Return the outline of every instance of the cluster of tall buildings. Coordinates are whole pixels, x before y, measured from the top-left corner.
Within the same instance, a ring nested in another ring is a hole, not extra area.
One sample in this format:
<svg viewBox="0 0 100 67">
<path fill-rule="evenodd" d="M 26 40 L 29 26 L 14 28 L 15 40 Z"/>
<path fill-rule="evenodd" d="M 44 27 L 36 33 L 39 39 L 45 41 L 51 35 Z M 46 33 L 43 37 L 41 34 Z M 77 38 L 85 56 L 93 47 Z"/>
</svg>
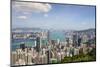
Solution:
<svg viewBox="0 0 100 67">
<path fill-rule="evenodd" d="M 81 53 L 86 54 L 90 51 L 95 47 L 95 43 L 92 41 L 95 41 L 95 37 L 94 35 L 96 34 L 92 34 L 88 36 L 88 34 L 82 33 L 77 33 L 73 32 L 75 33 L 70 32 L 72 33 L 67 33 L 68 35 L 66 36 L 65 34 L 65 39 L 66 39 L 65 41 L 61 41 L 59 38 L 55 40 L 51 40 L 50 37 L 50 33 L 49 31 L 47 32 L 43 32 L 36 34 L 35 41 L 35 46 L 33 47 L 27 47 L 25 43 L 20 43 L 20 48 L 18 48 L 14 51 L 11 52 L 11 61 L 12 65 L 23 65 L 38 64 L 45 64 L 56 63 L 61 62 L 62 58 L 63 60 L 65 56 L 69 57 L 73 57 L 75 55 L 79 55 Z M 42 43 L 43 41 L 43 40 L 48 40 L 44 43 L 46 44 Z"/>
</svg>

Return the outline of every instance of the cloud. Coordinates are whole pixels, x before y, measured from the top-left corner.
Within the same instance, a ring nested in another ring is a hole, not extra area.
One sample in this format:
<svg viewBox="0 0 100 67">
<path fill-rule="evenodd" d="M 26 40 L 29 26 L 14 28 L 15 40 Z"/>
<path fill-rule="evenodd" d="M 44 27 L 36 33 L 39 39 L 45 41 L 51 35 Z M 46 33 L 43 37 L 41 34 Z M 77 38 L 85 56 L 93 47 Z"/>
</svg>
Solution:
<svg viewBox="0 0 100 67">
<path fill-rule="evenodd" d="M 27 16 L 19 16 L 16 18 L 21 19 L 27 19 Z"/>
<path fill-rule="evenodd" d="M 26 13 L 30 12 L 28 13 L 33 12 L 39 13 L 43 12 L 41 13 L 46 13 L 50 11 L 52 8 L 50 4 L 44 3 L 40 3 L 26 2 L 18 2 L 14 1 L 12 2 L 12 6 L 15 10 L 16 8 L 16 11 L 20 11 L 25 13 L 26 11 Z"/>
<path fill-rule="evenodd" d="M 28 15 L 32 13 L 27 12 L 23 12 L 23 14 Z"/>
<path fill-rule="evenodd" d="M 44 17 L 48 17 L 48 14 L 44 14 Z"/>
</svg>

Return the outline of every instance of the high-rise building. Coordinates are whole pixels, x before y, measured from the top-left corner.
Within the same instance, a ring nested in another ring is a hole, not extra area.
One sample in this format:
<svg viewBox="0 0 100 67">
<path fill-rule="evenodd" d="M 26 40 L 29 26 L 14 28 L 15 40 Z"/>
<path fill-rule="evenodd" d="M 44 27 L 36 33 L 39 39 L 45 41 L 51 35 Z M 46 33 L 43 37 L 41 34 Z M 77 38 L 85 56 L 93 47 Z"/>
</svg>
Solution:
<svg viewBox="0 0 100 67">
<path fill-rule="evenodd" d="M 51 44 L 54 45 L 55 45 L 55 40 L 51 40 Z"/>
<path fill-rule="evenodd" d="M 57 44 L 60 44 L 60 39 L 57 39 Z"/>
<path fill-rule="evenodd" d="M 83 53 L 86 54 L 88 53 L 88 48 L 87 47 L 83 47 Z"/>
<path fill-rule="evenodd" d="M 48 29 L 48 33 L 47 38 L 49 42 L 50 36 L 50 31 Z"/>
<path fill-rule="evenodd" d="M 47 64 L 47 56 L 45 55 L 41 55 L 40 58 L 40 64 Z"/>
<path fill-rule="evenodd" d="M 65 54 L 62 50 L 61 52 L 61 59 L 64 59 L 65 55 Z"/>
<path fill-rule="evenodd" d="M 76 48 L 77 44 L 78 38 L 77 34 L 74 34 L 73 37 L 73 46 L 75 46 Z"/>
<path fill-rule="evenodd" d="M 69 51 L 71 57 L 72 56 L 74 55 L 74 47 L 69 47 L 70 49 L 70 53 Z"/>
<path fill-rule="evenodd" d="M 18 59 L 18 62 L 16 62 L 20 65 L 25 65 L 25 63 L 24 59 Z"/>
<path fill-rule="evenodd" d="M 79 38 L 78 39 L 78 47 L 81 46 L 81 40 L 83 39 Z"/>
<path fill-rule="evenodd" d="M 67 48 L 66 54 L 69 58 L 70 52 L 70 48 L 68 46 Z"/>
<path fill-rule="evenodd" d="M 88 38 L 86 34 L 85 33 L 82 37 L 82 42 L 85 43 L 88 41 Z"/>
<path fill-rule="evenodd" d="M 36 48 L 37 41 L 36 43 L 36 39 L 34 42 Z"/>
<path fill-rule="evenodd" d="M 74 48 L 74 55 L 79 55 L 79 49 L 78 48 Z"/>
<path fill-rule="evenodd" d="M 69 38 L 66 38 L 66 42 L 67 42 L 66 46 L 69 46 Z"/>
<path fill-rule="evenodd" d="M 32 64 L 32 54 L 29 52 L 27 56 L 28 60 L 27 58 L 28 64 Z"/>
<path fill-rule="evenodd" d="M 12 59 L 11 57 L 11 64 L 16 64 L 17 59 L 18 61 L 17 53 L 16 52 L 12 52 L 11 55 Z"/>
<path fill-rule="evenodd" d="M 20 47 L 23 51 L 25 48 L 25 43 L 21 43 L 20 46 Z"/>
<path fill-rule="evenodd" d="M 28 64 L 28 55 L 29 54 L 25 53 L 25 57 L 24 61 L 25 59 L 25 64 Z"/>
<path fill-rule="evenodd" d="M 61 53 L 59 51 L 57 54 L 57 61 L 61 61 Z"/>
<path fill-rule="evenodd" d="M 36 51 L 39 52 L 40 50 L 40 37 L 37 37 L 36 40 Z"/>
<path fill-rule="evenodd" d="M 48 49 L 47 54 L 47 62 L 49 65 L 50 61 L 50 51 Z"/>
</svg>

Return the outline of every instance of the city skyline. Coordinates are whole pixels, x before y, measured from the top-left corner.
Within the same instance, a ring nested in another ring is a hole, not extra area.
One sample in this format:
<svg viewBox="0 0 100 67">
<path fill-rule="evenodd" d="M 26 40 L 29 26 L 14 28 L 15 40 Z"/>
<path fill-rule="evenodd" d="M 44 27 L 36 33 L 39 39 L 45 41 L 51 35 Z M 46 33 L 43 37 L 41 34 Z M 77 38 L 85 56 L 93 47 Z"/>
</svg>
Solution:
<svg viewBox="0 0 100 67">
<path fill-rule="evenodd" d="M 57 4 L 49 3 L 51 4 L 47 3 L 41 3 L 25 2 L 19 2 L 13 1 L 12 4 L 12 28 L 22 28 L 20 27 L 25 28 L 23 27 L 28 28 L 33 28 L 37 27 L 35 28 L 51 29 L 62 29 L 66 30 L 64 29 L 74 30 L 72 29 L 76 30 L 80 30 L 92 28 L 95 28 L 95 6 L 89 6 L 75 5 L 65 4 L 67 5 L 63 4 Z"/>
<path fill-rule="evenodd" d="M 12 1 L 12 17 L 11 42 L 11 66 L 31 65 L 46 64 L 61 64 L 66 63 L 85 62 L 96 61 L 96 34 L 95 23 L 96 19 L 95 14 L 95 6 L 87 6 L 66 4 L 45 3 L 28 2 L 20 1 Z"/>
</svg>

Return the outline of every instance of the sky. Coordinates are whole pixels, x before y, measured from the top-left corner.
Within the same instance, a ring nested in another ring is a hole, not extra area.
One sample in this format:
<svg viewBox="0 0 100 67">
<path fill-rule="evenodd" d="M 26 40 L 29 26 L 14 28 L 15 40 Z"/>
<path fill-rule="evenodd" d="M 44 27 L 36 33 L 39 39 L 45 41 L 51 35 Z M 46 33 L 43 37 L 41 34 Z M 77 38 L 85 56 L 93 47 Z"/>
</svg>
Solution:
<svg viewBox="0 0 100 67">
<path fill-rule="evenodd" d="M 61 4 L 45 3 L 24 2 L 13 1 L 12 4 L 12 28 L 33 28 L 37 27 L 35 28 L 50 29 L 59 29 L 64 30 L 62 29 L 67 30 L 80 30 L 92 28 L 95 28 L 95 6 L 85 6 L 77 5 Z"/>
</svg>

